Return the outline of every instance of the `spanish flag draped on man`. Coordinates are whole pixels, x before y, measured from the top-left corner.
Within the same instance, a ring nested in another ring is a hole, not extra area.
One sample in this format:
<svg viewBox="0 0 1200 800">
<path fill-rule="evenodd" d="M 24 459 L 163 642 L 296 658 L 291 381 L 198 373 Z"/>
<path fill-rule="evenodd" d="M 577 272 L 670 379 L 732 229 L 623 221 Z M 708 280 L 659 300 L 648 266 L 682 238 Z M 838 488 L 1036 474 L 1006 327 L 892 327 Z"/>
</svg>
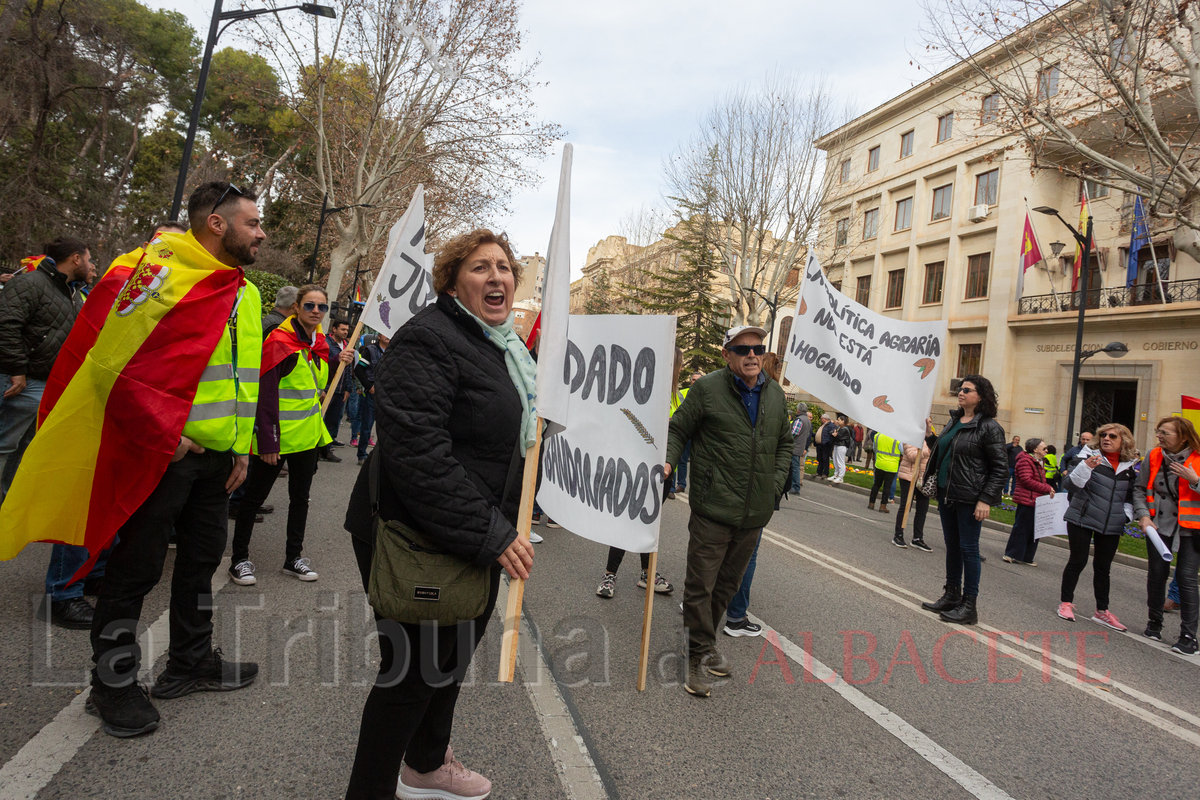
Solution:
<svg viewBox="0 0 1200 800">
<path fill-rule="evenodd" d="M 255 411 L 262 349 L 260 293 L 243 275 L 265 238 L 254 195 L 225 182 L 208 182 L 195 189 L 188 201 L 189 233 L 159 235 L 143 249 L 118 258 L 87 301 L 58 358 L 42 399 L 38 429 L 7 499 L 0 525 L 0 558 L 10 558 L 31 541 L 50 541 L 87 546 L 90 558 L 75 577 L 86 575 L 101 549 L 114 541 L 98 596 L 91 632 L 94 667 L 85 711 L 101 718 L 104 732 L 123 738 L 155 731 L 161 719 L 149 697 L 175 698 L 197 691 L 228 691 L 250 685 L 258 671 L 255 663 L 225 663 L 212 645 L 211 582 L 226 547 L 229 494 L 245 479 Z M 172 529 L 178 534 L 171 584 L 169 660 L 149 694 L 136 682 L 141 656 L 136 633 L 144 599 L 162 576 Z"/>
</svg>

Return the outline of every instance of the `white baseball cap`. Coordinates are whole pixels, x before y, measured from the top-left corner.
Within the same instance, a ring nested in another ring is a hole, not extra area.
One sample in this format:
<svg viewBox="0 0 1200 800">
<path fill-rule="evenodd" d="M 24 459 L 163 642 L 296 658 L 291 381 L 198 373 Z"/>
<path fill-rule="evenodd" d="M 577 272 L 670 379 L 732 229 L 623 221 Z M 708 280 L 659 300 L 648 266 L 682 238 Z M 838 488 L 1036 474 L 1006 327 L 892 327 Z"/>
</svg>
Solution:
<svg viewBox="0 0 1200 800">
<path fill-rule="evenodd" d="M 758 334 L 765 340 L 769 333 L 763 328 L 755 326 L 737 326 L 726 331 L 722 347 L 725 348 L 738 336 L 747 332 L 753 332 Z"/>
</svg>

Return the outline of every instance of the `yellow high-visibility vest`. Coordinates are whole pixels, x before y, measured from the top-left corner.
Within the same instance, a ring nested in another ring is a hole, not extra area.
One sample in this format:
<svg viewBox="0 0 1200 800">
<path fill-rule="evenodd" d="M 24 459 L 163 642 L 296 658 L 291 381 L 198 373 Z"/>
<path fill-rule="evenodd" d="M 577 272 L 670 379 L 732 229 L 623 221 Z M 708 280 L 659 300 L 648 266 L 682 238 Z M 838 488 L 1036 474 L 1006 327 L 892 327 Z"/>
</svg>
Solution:
<svg viewBox="0 0 1200 800">
<path fill-rule="evenodd" d="M 902 449 L 899 443 L 893 438 L 877 432 L 874 437 L 875 447 L 875 465 L 877 469 L 889 472 L 898 472 L 899 465 L 902 455 Z"/>
</svg>

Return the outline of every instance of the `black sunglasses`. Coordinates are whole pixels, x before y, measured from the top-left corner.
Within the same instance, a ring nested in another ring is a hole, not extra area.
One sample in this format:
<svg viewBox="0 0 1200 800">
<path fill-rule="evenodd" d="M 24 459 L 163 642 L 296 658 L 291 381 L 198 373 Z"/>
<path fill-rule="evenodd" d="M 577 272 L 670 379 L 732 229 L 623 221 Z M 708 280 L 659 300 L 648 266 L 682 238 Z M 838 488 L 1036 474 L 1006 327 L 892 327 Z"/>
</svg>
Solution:
<svg viewBox="0 0 1200 800">
<path fill-rule="evenodd" d="M 321 313 L 326 313 L 329 309 L 329 305 L 325 303 L 304 302 L 302 305 L 303 309 L 310 312 L 318 309 Z"/>
<path fill-rule="evenodd" d="M 240 197 L 245 197 L 245 192 L 238 187 L 232 184 L 229 184 L 226 190 L 222 193 L 210 212 L 210 214 L 215 213 L 218 207 L 224 202 L 231 192 Z"/>
<path fill-rule="evenodd" d="M 761 344 L 757 345 L 731 345 L 726 348 L 738 356 L 747 356 L 752 353 L 757 356 L 763 356 L 767 350 L 766 345 Z"/>
</svg>

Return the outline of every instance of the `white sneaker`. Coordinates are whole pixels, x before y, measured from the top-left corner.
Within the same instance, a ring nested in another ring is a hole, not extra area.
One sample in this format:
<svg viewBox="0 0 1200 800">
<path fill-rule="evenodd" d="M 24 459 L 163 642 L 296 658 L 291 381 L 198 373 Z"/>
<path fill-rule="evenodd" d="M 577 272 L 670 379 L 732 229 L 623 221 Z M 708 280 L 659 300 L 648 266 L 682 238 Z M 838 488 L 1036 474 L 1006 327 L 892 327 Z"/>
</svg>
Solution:
<svg viewBox="0 0 1200 800">
<path fill-rule="evenodd" d="M 531 531 L 529 537 L 529 541 L 533 544 L 541 544 L 545 538 L 536 533 Z"/>
<path fill-rule="evenodd" d="M 238 585 L 256 585 L 255 567 L 253 563 L 248 560 L 244 560 L 232 565 L 229 569 L 231 580 Z"/>
<path fill-rule="evenodd" d="M 318 574 L 309 568 L 310 561 L 306 558 L 298 558 L 284 565 L 282 571 L 284 574 L 291 575 L 303 581 L 314 581 L 318 579 Z"/>
</svg>

